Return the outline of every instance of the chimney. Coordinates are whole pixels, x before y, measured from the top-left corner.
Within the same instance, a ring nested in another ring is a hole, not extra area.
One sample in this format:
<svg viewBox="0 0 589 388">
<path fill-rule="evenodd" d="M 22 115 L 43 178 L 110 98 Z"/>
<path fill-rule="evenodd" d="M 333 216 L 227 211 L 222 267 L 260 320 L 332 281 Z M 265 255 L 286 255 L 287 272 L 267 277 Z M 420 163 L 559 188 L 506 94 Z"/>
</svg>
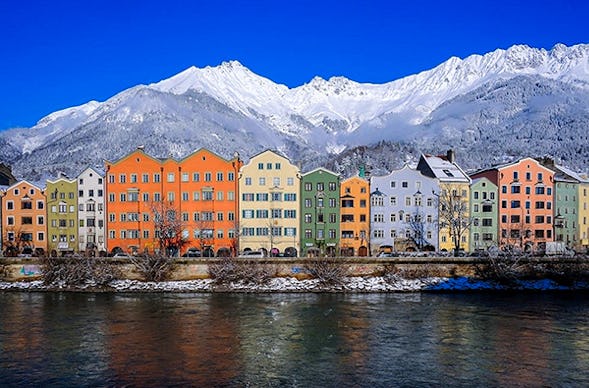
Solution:
<svg viewBox="0 0 589 388">
<path fill-rule="evenodd" d="M 455 163 L 455 154 L 454 150 L 450 149 L 449 151 L 448 149 L 446 156 L 447 160 L 451 163 Z"/>
</svg>

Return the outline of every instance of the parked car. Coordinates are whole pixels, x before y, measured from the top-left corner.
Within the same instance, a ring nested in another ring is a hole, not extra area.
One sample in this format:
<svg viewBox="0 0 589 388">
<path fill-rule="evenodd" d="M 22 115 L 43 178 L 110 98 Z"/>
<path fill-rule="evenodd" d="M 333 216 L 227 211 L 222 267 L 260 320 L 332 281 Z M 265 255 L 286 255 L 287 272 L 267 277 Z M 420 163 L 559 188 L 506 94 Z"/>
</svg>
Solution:
<svg viewBox="0 0 589 388">
<path fill-rule="evenodd" d="M 263 251 L 245 251 L 247 252 L 242 252 L 239 257 L 244 258 L 262 258 L 266 257 L 266 256 Z"/>
<path fill-rule="evenodd" d="M 202 256 L 201 251 L 197 248 L 190 248 L 181 256 L 184 257 L 200 257 Z"/>
<path fill-rule="evenodd" d="M 116 253 L 113 257 L 114 258 L 130 258 L 130 256 L 128 254 L 119 252 L 120 253 Z"/>
</svg>

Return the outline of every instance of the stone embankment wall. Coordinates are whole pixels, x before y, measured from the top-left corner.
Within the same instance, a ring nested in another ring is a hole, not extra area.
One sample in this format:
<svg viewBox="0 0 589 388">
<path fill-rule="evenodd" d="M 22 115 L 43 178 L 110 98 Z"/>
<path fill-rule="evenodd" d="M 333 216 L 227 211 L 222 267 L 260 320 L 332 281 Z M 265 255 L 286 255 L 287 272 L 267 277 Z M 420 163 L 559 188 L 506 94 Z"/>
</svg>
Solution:
<svg viewBox="0 0 589 388">
<path fill-rule="evenodd" d="M 339 258 L 329 259 L 347 266 L 349 276 L 381 276 L 383 272 L 393 266 L 399 270 L 410 271 L 427 276 L 449 277 L 474 275 L 475 265 L 482 265 L 486 264 L 486 259 L 466 257 L 395 257 L 391 258 Z M 17 281 L 36 280 L 40 279 L 42 262 L 37 258 L 0 258 L 0 281 Z M 296 258 L 268 258 L 266 259 L 235 259 L 241 261 L 254 263 L 270 267 L 277 277 L 292 277 L 300 279 L 310 278 L 305 264 L 314 259 Z M 209 277 L 208 268 L 209 264 L 217 262 L 222 259 L 213 258 L 201 259 L 183 259 L 176 259 L 176 265 L 171 280 L 188 280 L 205 279 Z M 125 278 L 131 280 L 140 280 L 141 276 L 136 272 L 133 264 L 128 259 L 107 259 L 119 265 Z M 540 263 L 553 262 L 561 262 L 579 263 L 579 258 L 534 258 L 529 260 Z M 585 263 L 589 262 L 585 259 L 581 260 Z"/>
</svg>

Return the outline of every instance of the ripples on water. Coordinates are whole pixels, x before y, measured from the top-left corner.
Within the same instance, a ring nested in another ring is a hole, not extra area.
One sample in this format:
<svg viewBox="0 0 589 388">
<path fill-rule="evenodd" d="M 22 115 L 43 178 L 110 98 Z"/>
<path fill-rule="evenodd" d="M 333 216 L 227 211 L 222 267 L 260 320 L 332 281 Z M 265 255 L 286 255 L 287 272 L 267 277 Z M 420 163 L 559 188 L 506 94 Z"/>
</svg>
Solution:
<svg viewBox="0 0 589 388">
<path fill-rule="evenodd" d="M 319 386 L 335 387 L 358 386 L 424 386 L 439 385 L 462 386 L 589 386 L 589 304 L 585 294 L 556 293 L 542 294 L 370 294 L 366 295 L 316 294 L 284 294 L 258 295 L 236 294 L 128 294 L 23 293 L 0 293 L 0 386 Z"/>
</svg>

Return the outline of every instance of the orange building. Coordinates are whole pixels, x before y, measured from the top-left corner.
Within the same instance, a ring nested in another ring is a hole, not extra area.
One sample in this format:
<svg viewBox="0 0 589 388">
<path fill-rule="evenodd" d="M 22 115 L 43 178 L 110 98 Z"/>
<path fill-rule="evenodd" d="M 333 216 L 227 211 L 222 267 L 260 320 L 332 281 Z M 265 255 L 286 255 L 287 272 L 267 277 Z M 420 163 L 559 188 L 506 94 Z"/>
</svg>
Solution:
<svg viewBox="0 0 589 388">
<path fill-rule="evenodd" d="M 498 226 L 500 247 L 507 250 L 512 248 L 530 251 L 540 248 L 540 245 L 548 241 L 554 241 L 553 207 L 554 203 L 553 197 L 554 175 L 553 171 L 543 166 L 533 158 L 525 158 L 518 161 L 484 170 L 472 175 L 473 179 L 485 177 L 499 187 L 499 215 Z"/>
<path fill-rule="evenodd" d="M 370 201 L 370 197 L 369 182 L 365 179 L 358 176 L 354 176 L 341 182 L 341 204 L 340 211 L 341 216 L 340 231 L 341 235 L 340 244 L 340 251 L 343 256 L 368 256 L 370 249 L 370 233 L 369 229 Z"/>
<path fill-rule="evenodd" d="M 41 255 L 47 252 L 46 219 L 46 198 L 44 192 L 38 187 L 26 181 L 20 181 L 0 192 L 2 208 L 2 250 L 6 255 L 31 254 L 35 253 Z"/>
<path fill-rule="evenodd" d="M 180 251 L 170 252 L 174 254 L 180 254 L 190 248 L 199 249 L 204 254 L 236 251 L 238 214 L 237 205 L 237 176 L 241 163 L 238 156 L 231 160 L 227 160 L 205 149 L 198 150 L 181 160 L 169 159 L 157 159 L 146 154 L 142 148 L 138 149 L 116 162 L 106 162 L 106 177 L 107 247 L 110 252 L 120 249 L 129 253 L 156 252 L 160 250 L 159 236 L 162 232 L 156 221 L 161 216 L 167 220 L 174 219 L 182 230 L 182 238 L 187 242 L 178 247 Z"/>
</svg>

